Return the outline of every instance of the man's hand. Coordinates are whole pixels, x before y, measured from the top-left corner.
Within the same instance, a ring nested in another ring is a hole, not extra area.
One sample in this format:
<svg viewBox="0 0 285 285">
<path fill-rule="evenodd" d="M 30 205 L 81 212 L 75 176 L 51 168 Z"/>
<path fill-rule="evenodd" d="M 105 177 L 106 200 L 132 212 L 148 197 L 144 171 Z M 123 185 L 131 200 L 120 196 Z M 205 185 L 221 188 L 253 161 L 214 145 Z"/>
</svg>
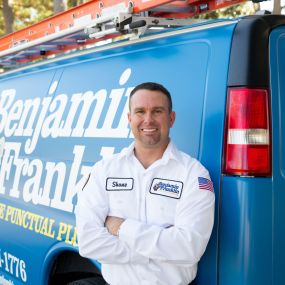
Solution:
<svg viewBox="0 0 285 285">
<path fill-rule="evenodd" d="M 112 216 L 108 216 L 106 219 L 105 223 L 105 227 L 108 229 L 109 233 L 115 236 L 118 236 L 118 232 L 121 225 L 124 221 L 124 219 L 117 217 Z"/>
</svg>

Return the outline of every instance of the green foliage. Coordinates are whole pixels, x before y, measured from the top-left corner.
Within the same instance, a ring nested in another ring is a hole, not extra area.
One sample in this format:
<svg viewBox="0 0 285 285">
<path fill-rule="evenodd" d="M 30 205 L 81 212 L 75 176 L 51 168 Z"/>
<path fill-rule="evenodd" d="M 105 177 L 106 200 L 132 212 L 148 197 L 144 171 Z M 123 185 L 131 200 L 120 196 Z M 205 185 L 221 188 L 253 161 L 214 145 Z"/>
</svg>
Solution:
<svg viewBox="0 0 285 285">
<path fill-rule="evenodd" d="M 251 2 L 246 2 L 241 4 L 232 6 L 218 10 L 205 14 L 198 16 L 199 19 L 208 19 L 227 18 L 233 18 L 240 17 L 242 16 L 255 14 L 256 11 L 260 9 L 258 4 L 254 4 Z"/>
<path fill-rule="evenodd" d="M 54 0 L 9 0 L 13 10 L 14 16 L 14 29 L 15 31 L 36 23 L 53 15 L 54 7 Z M 5 34 L 5 30 L 3 12 L 3 0 L 0 0 L 0 36 L 3 36 Z M 71 8 L 86 2 L 89 0 L 67 0 L 67 8 Z"/>
<path fill-rule="evenodd" d="M 86 1 L 82 0 L 68 0 L 67 4 L 68 8 L 75 7 L 76 6 L 84 3 L 88 1 L 84 0 Z"/>
<path fill-rule="evenodd" d="M 53 0 L 13 0 L 11 2 L 14 15 L 14 30 L 18 30 L 33 24 L 42 20 L 52 15 L 53 13 Z M 4 20 L 3 15 L 3 4 L 2 0 L 0 0 L 0 36 L 5 34 Z"/>
<path fill-rule="evenodd" d="M 13 3 L 13 9 L 15 17 L 14 27 L 16 31 L 17 30 L 38 22 L 52 15 L 53 13 L 53 1 L 49 0 L 14 0 Z"/>
<path fill-rule="evenodd" d="M 3 35 L 4 35 L 4 31 L 5 29 L 4 25 L 4 21 L 2 9 L 0 11 L 0 36 Z"/>
</svg>

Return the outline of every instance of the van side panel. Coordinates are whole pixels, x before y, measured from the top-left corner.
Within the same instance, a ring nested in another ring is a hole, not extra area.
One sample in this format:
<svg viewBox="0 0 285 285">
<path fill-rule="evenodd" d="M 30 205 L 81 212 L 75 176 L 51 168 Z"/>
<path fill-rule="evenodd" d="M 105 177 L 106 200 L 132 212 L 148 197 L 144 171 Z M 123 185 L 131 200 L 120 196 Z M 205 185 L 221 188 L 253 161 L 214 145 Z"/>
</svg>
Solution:
<svg viewBox="0 0 285 285">
<path fill-rule="evenodd" d="M 271 261 L 272 259 L 272 215 L 273 211 L 272 206 L 272 180 L 269 178 L 231 177 L 224 176 L 222 179 L 222 188 L 221 196 L 222 202 L 220 223 L 219 228 L 220 244 L 219 267 L 219 285 L 239 285 L 244 284 L 248 285 L 265 284 L 272 284 L 272 274 L 273 270 Z"/>
<path fill-rule="evenodd" d="M 285 278 L 284 264 L 285 254 L 285 246 L 284 242 L 285 232 L 285 223 L 284 219 L 285 215 L 285 187 L 284 189 L 285 181 L 285 104 L 285 34 L 285 25 L 272 31 L 270 38 L 270 72 L 272 100 L 272 115 L 273 137 L 272 141 L 273 145 L 273 192 L 274 190 L 273 201 L 274 208 L 273 217 L 273 269 L 273 284 L 280 284 L 284 282 Z"/>
<path fill-rule="evenodd" d="M 127 121 L 128 97 L 132 88 L 141 82 L 154 81 L 164 84 L 171 91 L 177 118 L 171 136 L 180 149 L 194 157 L 199 158 L 209 170 L 215 187 L 217 204 L 216 211 L 218 218 L 219 189 L 221 168 L 222 138 L 224 119 L 223 115 L 226 97 L 226 85 L 231 39 L 235 23 L 213 25 L 210 29 L 202 27 L 174 32 L 150 39 L 146 39 L 127 45 L 94 52 L 87 52 L 65 60 L 58 61 L 49 66 L 41 66 L 33 72 L 13 76 L 1 82 L 0 100 L 6 100 L 4 89 L 12 88 L 16 89 L 12 104 L 4 106 L 5 111 L 12 119 L 7 121 L 9 133 L 0 128 L 0 137 L 4 136 L 6 141 L 4 154 L 0 163 L 0 196 L 4 214 L 0 216 L 0 248 L 2 252 L 10 252 L 25 261 L 28 284 L 35 285 L 46 284 L 49 276 L 43 276 L 43 260 L 53 260 L 45 256 L 48 252 L 53 256 L 64 250 L 77 250 L 74 214 L 76 202 L 76 191 L 83 187 L 91 166 L 103 156 L 118 152 L 133 140 Z M 200 262 L 197 284 L 217 285 L 217 218 L 213 234 L 205 255 Z M 37 214 L 47 218 L 48 224 L 47 231 L 38 232 L 33 228 L 27 228 L 23 225 L 14 225 L 6 210 L 11 207 Z M 12 108 L 18 100 L 19 106 L 33 102 L 43 106 L 29 116 L 34 116 L 33 124 L 24 124 L 25 136 L 18 130 L 24 114 Z M 25 283 L 15 271 L 9 273 L 3 265 L 0 271 L 8 280 L 13 280 L 15 284 Z M 19 154 L 12 148 L 19 147 Z M 51 76 L 46 75 L 50 67 Z M 23 164 L 23 168 L 19 168 L 19 161 Z M 19 136 L 14 136 L 13 132 L 18 132 Z M 21 82 L 26 82 L 22 88 Z M 3 103 L 0 112 L 3 112 Z"/>
</svg>

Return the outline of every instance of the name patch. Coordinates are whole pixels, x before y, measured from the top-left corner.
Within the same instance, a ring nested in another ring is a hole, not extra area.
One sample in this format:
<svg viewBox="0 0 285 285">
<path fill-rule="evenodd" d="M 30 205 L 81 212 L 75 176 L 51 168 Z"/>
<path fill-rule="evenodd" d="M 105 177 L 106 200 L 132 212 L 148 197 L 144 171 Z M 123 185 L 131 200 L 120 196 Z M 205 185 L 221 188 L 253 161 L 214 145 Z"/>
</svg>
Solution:
<svg viewBox="0 0 285 285">
<path fill-rule="evenodd" d="M 169 180 L 158 178 L 154 178 L 151 185 L 150 192 L 152 194 L 164 196 L 176 199 L 180 199 L 182 192 L 183 186 L 183 182 L 179 181 Z"/>
<path fill-rule="evenodd" d="M 106 190 L 109 191 L 130 191 L 133 189 L 134 179 L 132 178 L 115 178 L 111 177 L 106 179 Z"/>
</svg>

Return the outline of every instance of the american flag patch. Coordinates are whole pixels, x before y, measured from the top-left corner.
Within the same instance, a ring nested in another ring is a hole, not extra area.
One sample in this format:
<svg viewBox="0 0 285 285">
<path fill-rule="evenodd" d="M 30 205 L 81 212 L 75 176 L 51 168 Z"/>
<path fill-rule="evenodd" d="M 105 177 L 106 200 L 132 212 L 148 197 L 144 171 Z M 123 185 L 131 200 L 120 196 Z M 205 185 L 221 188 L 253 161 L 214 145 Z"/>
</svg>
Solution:
<svg viewBox="0 0 285 285">
<path fill-rule="evenodd" d="M 204 190 L 208 190 L 212 192 L 214 192 L 213 184 L 212 181 L 206 178 L 202 177 L 198 177 L 198 179 L 199 189 Z"/>
</svg>

